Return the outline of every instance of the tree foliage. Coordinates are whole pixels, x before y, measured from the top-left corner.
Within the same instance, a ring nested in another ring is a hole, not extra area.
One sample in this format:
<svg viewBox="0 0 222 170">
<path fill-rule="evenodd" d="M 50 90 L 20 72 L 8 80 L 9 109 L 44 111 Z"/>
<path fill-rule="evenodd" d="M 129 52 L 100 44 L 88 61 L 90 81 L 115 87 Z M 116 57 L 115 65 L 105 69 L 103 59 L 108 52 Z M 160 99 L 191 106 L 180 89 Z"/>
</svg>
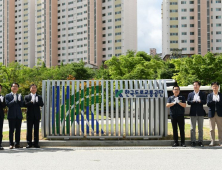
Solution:
<svg viewBox="0 0 222 170">
<path fill-rule="evenodd" d="M 30 84 L 35 83 L 38 87 L 38 91 L 41 95 L 42 85 L 42 80 L 88 80 L 93 79 L 102 80 L 127 80 L 150 79 L 175 79 L 179 85 L 184 86 L 191 84 L 193 81 L 198 80 L 204 85 L 209 85 L 213 81 L 217 81 L 222 85 L 222 55 L 215 55 L 211 53 L 207 53 L 205 56 L 195 55 L 189 58 L 174 59 L 172 60 L 164 61 L 158 56 L 151 56 L 142 51 L 137 52 L 128 50 L 126 55 L 122 55 L 118 57 L 114 56 L 109 60 L 108 60 L 98 69 L 92 69 L 85 67 L 83 62 L 67 64 L 63 64 L 59 66 L 48 68 L 42 63 L 41 67 L 36 67 L 30 68 L 18 63 L 12 63 L 7 67 L 0 63 L 0 82 L 3 86 L 2 93 L 5 94 L 10 92 L 11 85 L 14 81 L 20 83 L 19 93 L 26 94 L 30 93 L 29 88 Z"/>
<path fill-rule="evenodd" d="M 139 52 L 135 54 L 131 52 L 128 52 L 127 55 L 122 55 L 118 57 L 113 56 L 111 59 L 106 61 L 105 64 L 108 68 L 109 74 L 111 79 L 115 80 L 119 79 L 156 79 L 158 70 L 163 67 L 163 61 L 159 61 L 146 54 L 145 52 Z"/>
<path fill-rule="evenodd" d="M 222 55 L 215 55 L 209 52 L 205 56 L 197 55 L 193 55 L 192 57 L 188 58 L 176 59 L 171 61 L 175 66 L 177 73 L 174 74 L 173 78 L 176 79 L 179 85 L 183 85 L 185 86 L 190 84 L 194 81 L 199 80 L 204 85 L 209 85 L 214 81 L 218 81 L 216 82 L 222 83 L 222 76 L 221 78 L 222 72 Z"/>
</svg>

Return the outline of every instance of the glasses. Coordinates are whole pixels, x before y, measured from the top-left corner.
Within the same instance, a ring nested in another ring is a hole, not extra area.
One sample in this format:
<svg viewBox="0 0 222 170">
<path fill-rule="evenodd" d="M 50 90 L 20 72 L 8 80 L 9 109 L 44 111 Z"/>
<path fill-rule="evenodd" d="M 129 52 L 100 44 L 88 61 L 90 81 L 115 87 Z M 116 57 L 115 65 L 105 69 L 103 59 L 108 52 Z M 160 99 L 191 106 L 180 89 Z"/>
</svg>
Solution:
<svg viewBox="0 0 222 170">
<path fill-rule="evenodd" d="M 11 86 L 14 87 L 19 87 L 17 86 Z"/>
<path fill-rule="evenodd" d="M 180 89 L 174 89 L 172 90 L 178 91 Z"/>
</svg>

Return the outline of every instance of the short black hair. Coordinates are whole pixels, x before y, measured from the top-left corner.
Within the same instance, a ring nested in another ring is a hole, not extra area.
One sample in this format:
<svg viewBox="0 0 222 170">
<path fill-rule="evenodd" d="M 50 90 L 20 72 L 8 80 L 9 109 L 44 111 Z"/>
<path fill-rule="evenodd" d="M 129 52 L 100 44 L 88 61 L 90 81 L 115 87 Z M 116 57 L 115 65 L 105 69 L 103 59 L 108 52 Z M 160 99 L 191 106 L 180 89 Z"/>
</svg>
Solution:
<svg viewBox="0 0 222 170">
<path fill-rule="evenodd" d="M 175 87 L 178 87 L 180 91 L 180 87 L 178 85 L 174 85 L 173 87 L 173 91 Z"/>
<path fill-rule="evenodd" d="M 193 84 L 196 83 L 200 86 L 201 86 L 201 82 L 197 81 L 194 81 Z"/>
<path fill-rule="evenodd" d="M 11 88 L 12 87 L 14 83 L 15 84 L 19 87 L 19 84 L 15 82 L 11 84 Z"/>
<path fill-rule="evenodd" d="M 32 86 L 36 86 L 37 89 L 37 85 L 35 84 L 31 84 L 30 87 L 31 89 Z"/>
<path fill-rule="evenodd" d="M 2 85 L 0 84 L 1 89 L 2 89 Z"/>
<path fill-rule="evenodd" d="M 212 81 L 211 86 L 215 85 L 219 86 L 219 83 L 217 82 L 213 82 Z"/>
</svg>

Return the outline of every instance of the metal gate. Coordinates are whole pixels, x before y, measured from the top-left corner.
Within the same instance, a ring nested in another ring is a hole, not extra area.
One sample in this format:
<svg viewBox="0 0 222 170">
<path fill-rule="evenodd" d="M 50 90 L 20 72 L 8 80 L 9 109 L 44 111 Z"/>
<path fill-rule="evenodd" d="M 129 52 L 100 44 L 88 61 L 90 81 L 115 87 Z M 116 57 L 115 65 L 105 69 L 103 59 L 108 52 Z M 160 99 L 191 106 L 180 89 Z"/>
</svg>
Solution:
<svg viewBox="0 0 222 170">
<path fill-rule="evenodd" d="M 160 138 L 167 135 L 168 128 L 168 111 L 166 107 L 167 97 L 168 99 L 166 84 L 165 80 L 43 80 L 42 85 L 42 95 L 44 103 L 42 110 L 41 128 L 42 136 L 48 139 L 65 139 L 96 138 L 100 139 L 125 138 L 141 138 L 145 139 L 156 138 Z"/>
</svg>

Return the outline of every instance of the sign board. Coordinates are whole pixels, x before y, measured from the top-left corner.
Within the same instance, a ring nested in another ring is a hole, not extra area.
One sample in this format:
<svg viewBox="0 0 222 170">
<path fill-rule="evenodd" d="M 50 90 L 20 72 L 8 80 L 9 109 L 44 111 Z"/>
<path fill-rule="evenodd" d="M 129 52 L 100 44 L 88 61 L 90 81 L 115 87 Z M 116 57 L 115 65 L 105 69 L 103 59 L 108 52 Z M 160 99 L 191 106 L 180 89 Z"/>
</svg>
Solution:
<svg viewBox="0 0 222 170">
<path fill-rule="evenodd" d="M 125 89 L 117 90 L 116 88 L 115 93 L 115 97 L 120 98 L 163 98 L 164 96 L 164 90 L 162 89 Z"/>
</svg>

